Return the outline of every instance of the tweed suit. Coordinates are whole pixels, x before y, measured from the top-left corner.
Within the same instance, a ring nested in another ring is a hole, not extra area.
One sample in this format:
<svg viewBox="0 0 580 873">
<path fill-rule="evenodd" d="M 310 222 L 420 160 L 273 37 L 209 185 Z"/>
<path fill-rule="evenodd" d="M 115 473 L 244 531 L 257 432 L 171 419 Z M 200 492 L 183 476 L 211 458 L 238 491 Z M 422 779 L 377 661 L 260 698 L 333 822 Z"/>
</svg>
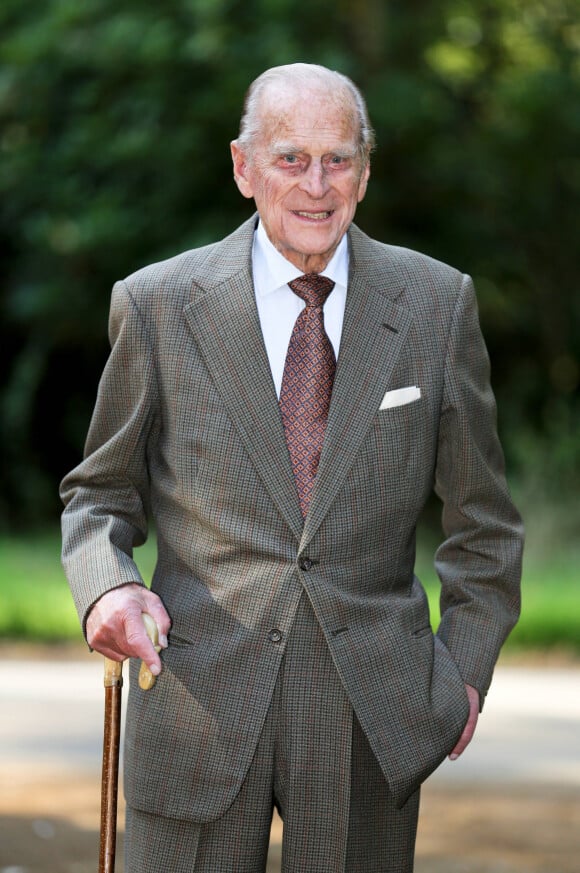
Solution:
<svg viewBox="0 0 580 873">
<path fill-rule="evenodd" d="M 251 278 L 251 248 L 256 219 L 251 219 L 224 241 L 146 268 L 115 286 L 110 319 L 111 357 L 103 375 L 83 462 L 63 482 L 63 559 L 81 619 L 106 590 L 140 579 L 131 550 L 145 539 L 149 512 L 157 529 L 159 554 L 152 587 L 161 596 L 173 622 L 163 671 L 152 691 L 143 694 L 132 682 L 127 722 L 126 791 L 129 803 L 150 813 L 205 822 L 217 819 L 233 802 L 251 762 L 268 709 L 293 618 L 303 593 L 310 601 L 344 688 L 398 804 L 403 804 L 456 743 L 469 713 L 464 682 L 477 686 L 483 701 L 500 647 L 517 618 L 522 535 L 520 521 L 506 489 L 485 352 L 470 278 L 420 254 L 374 242 L 353 225 L 349 231 L 350 275 L 342 337 L 324 445 L 309 515 L 303 521 L 259 323 Z M 416 520 L 434 486 L 442 499 L 445 539 L 435 559 L 442 582 L 442 621 L 437 637 L 431 633 L 426 596 L 414 573 Z M 380 411 L 385 391 L 418 385 L 420 400 Z"/>
</svg>

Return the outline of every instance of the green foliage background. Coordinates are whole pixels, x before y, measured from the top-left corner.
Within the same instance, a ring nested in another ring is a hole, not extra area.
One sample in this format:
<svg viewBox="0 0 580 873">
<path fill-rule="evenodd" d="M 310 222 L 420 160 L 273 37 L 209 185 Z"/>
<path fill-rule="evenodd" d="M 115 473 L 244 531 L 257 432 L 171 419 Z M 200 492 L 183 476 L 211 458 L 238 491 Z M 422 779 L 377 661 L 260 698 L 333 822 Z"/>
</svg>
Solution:
<svg viewBox="0 0 580 873">
<path fill-rule="evenodd" d="M 228 234 L 251 210 L 232 182 L 228 143 L 235 136 L 244 92 L 250 80 L 269 65 L 299 60 L 319 62 L 349 74 L 365 92 L 378 139 L 369 194 L 359 210 L 357 222 L 376 238 L 421 249 L 472 274 L 477 285 L 511 477 L 528 501 L 574 499 L 580 482 L 580 320 L 578 220 L 580 192 L 580 8 L 574 0 L 318 0 L 298 6 L 285 0 L 167 0 L 161 5 L 142 0 L 47 0 L 41 3 L 4 0 L 0 7 L 0 252 L 1 256 L 0 527 L 6 530 L 54 520 L 59 510 L 56 488 L 59 478 L 78 461 L 107 347 L 106 322 L 111 283 L 144 264 Z"/>
</svg>

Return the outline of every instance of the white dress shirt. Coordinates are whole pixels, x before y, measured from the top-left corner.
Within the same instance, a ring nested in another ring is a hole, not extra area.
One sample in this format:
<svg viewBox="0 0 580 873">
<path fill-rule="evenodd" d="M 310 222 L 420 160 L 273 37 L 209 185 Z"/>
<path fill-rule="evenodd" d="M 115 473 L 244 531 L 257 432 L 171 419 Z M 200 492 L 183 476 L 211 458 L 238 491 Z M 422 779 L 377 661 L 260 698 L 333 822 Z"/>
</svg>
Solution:
<svg viewBox="0 0 580 873">
<path fill-rule="evenodd" d="M 284 366 L 289 342 L 295 322 L 305 303 L 289 288 L 288 283 L 303 274 L 274 247 L 260 222 L 255 233 L 252 254 L 253 279 L 260 322 L 277 396 L 280 396 Z M 346 299 L 348 276 L 348 246 L 345 234 L 329 264 L 321 273 L 336 284 L 323 307 L 325 329 L 333 346 L 337 361 Z"/>
</svg>

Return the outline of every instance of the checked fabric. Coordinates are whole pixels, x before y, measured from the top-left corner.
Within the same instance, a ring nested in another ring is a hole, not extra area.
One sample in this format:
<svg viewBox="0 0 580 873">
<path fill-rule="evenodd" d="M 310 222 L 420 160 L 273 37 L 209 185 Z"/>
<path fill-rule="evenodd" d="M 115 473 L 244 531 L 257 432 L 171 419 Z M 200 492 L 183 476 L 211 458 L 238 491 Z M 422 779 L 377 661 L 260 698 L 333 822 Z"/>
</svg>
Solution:
<svg viewBox="0 0 580 873">
<path fill-rule="evenodd" d="M 323 443 L 336 365 L 334 350 L 324 328 L 323 305 L 335 285 L 333 281 L 315 273 L 308 273 L 289 283 L 289 287 L 306 303 L 295 323 L 289 344 L 284 370 L 280 398 L 280 405 L 285 434 L 295 478 L 303 517 L 307 515 Z"/>
</svg>

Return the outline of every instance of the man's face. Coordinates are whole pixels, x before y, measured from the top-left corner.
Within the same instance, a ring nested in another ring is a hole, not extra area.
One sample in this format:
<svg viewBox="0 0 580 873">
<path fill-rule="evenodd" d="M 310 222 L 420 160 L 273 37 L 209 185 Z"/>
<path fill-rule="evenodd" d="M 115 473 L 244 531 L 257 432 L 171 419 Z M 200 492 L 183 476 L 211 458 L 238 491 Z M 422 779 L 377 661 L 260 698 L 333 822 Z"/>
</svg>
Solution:
<svg viewBox="0 0 580 873">
<path fill-rule="evenodd" d="M 285 257 L 303 272 L 320 272 L 327 265 L 353 218 L 358 204 L 364 196 L 369 175 L 369 163 L 361 160 L 358 144 L 358 127 L 352 102 L 344 94 L 340 100 L 318 90 L 314 90 L 298 95 L 290 91 L 267 93 L 262 98 L 260 135 L 250 151 L 242 151 L 236 142 L 231 144 L 235 178 L 242 195 L 253 198 L 270 241 Z"/>
</svg>

